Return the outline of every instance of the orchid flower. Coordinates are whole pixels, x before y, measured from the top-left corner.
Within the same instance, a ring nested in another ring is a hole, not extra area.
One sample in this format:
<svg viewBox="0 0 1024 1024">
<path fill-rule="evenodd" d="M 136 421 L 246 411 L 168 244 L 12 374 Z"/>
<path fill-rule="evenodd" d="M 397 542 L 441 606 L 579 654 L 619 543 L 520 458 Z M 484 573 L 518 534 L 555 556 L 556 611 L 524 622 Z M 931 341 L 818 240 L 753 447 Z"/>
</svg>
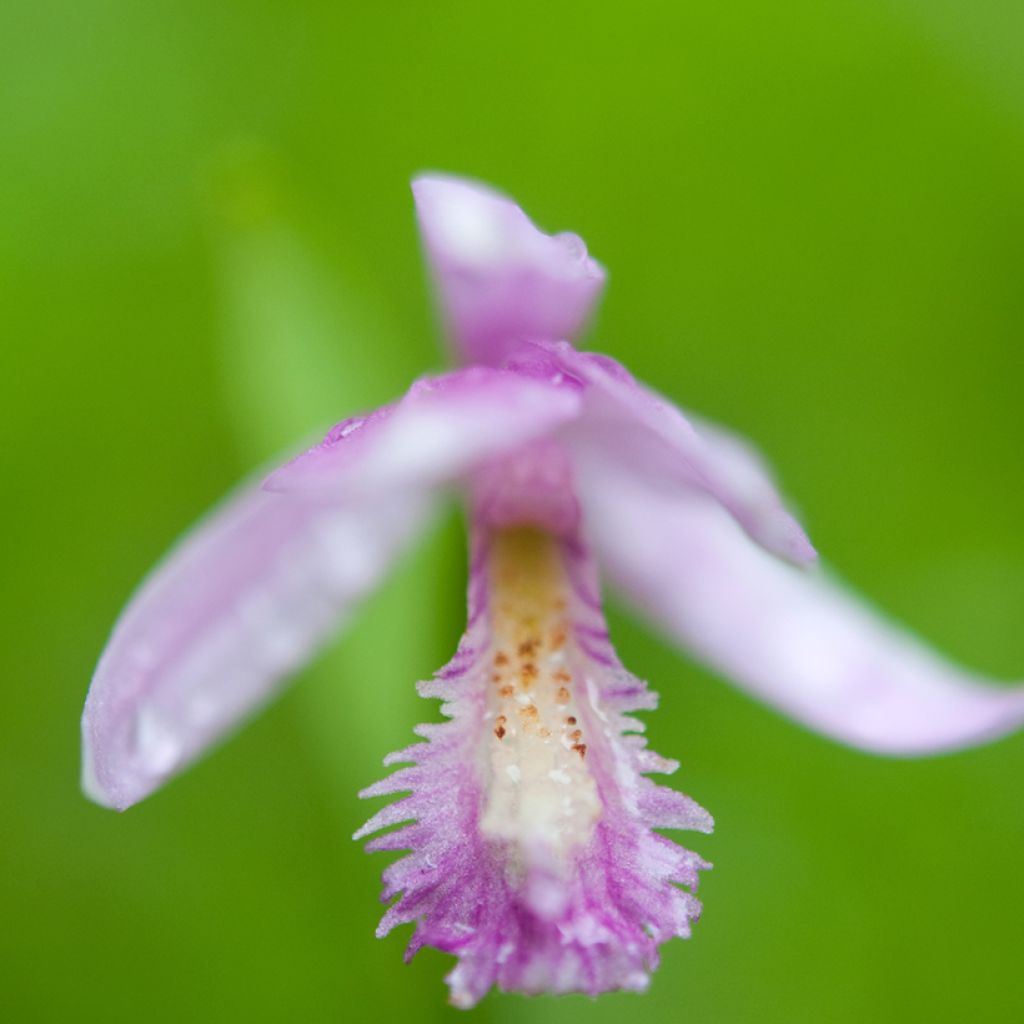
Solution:
<svg viewBox="0 0 1024 1024">
<path fill-rule="evenodd" d="M 654 708 L 656 696 L 621 665 L 609 640 L 600 598 L 599 570 L 681 647 L 797 720 L 854 747 L 887 754 L 923 754 L 987 741 L 1024 722 L 1024 689 L 989 682 L 950 664 L 858 601 L 815 565 L 815 552 L 754 450 L 723 429 L 687 416 L 639 384 L 616 361 L 572 347 L 603 288 L 605 273 L 574 234 L 543 234 L 514 203 L 477 183 L 428 175 L 413 183 L 418 217 L 442 312 L 463 368 L 417 381 L 396 403 L 334 426 L 321 443 L 229 499 L 185 538 L 131 600 L 99 662 L 83 715 L 83 787 L 91 799 L 122 810 L 178 773 L 273 692 L 330 635 L 424 525 L 439 494 L 454 488 L 467 503 L 470 529 L 468 624 L 452 661 L 418 692 L 443 701 L 444 724 L 417 726 L 420 741 L 385 759 L 399 769 L 361 795 L 408 794 L 376 813 L 355 836 L 377 835 L 369 849 L 409 852 L 384 872 L 385 914 L 377 934 L 415 922 L 408 957 L 426 943 L 459 958 L 447 979 L 455 1006 L 472 1006 L 493 986 L 530 993 L 645 989 L 664 940 L 688 936 L 701 907 L 693 893 L 705 861 L 654 830 L 712 830 L 712 818 L 695 801 L 648 778 L 678 766 L 647 749 L 635 711 Z"/>
</svg>

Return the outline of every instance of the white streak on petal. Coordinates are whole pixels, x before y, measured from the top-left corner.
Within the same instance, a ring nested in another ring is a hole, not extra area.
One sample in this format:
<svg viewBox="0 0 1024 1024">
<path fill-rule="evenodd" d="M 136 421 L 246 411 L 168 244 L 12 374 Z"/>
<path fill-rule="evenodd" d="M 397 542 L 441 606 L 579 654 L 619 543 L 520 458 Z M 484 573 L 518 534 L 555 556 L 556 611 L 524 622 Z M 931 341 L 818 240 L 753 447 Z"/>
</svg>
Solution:
<svg viewBox="0 0 1024 1024">
<path fill-rule="evenodd" d="M 401 488 L 432 488 L 459 481 L 473 470 L 532 441 L 548 436 L 579 414 L 580 400 L 576 390 L 510 372 L 475 367 L 419 382 L 395 405 L 349 437 L 336 427 L 326 440 L 274 472 L 267 480 L 267 489 L 352 500 L 363 499 Z"/>
</svg>

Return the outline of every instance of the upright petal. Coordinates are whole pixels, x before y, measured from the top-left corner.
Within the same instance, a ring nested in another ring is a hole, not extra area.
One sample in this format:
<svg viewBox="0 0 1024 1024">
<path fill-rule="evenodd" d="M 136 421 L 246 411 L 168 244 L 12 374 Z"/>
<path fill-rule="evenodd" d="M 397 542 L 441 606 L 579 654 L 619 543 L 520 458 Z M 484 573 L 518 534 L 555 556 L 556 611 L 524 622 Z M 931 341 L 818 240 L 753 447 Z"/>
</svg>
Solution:
<svg viewBox="0 0 1024 1024">
<path fill-rule="evenodd" d="M 702 489 L 717 499 L 758 543 L 778 555 L 800 565 L 815 561 L 816 553 L 800 524 L 785 506 L 764 460 L 746 441 L 713 424 L 687 416 L 671 403 L 636 382 L 625 368 L 607 356 L 577 352 L 567 345 L 544 346 L 555 354 L 561 367 L 584 387 L 584 411 L 579 427 L 594 440 L 655 476 L 681 480 Z"/>
<path fill-rule="evenodd" d="M 453 661 L 419 692 L 442 700 L 449 723 L 416 729 L 426 740 L 386 759 L 407 765 L 362 795 L 410 794 L 375 814 L 356 838 L 405 822 L 404 827 L 372 839 L 370 850 L 412 851 L 385 871 L 383 900 L 394 899 L 378 929 L 382 935 L 400 923 L 417 923 L 407 956 L 426 944 L 457 955 L 459 962 L 448 977 L 453 1004 L 467 1008 L 494 986 L 528 993 L 644 989 L 658 960 L 657 947 L 672 936 L 687 936 L 700 908 L 694 896 L 679 886 L 695 888 L 703 860 L 652 831 L 656 828 L 712 829 L 711 817 L 688 797 L 645 779 L 644 773 L 674 771 L 677 766 L 648 750 L 631 711 L 655 707 L 655 695 L 620 666 L 607 639 L 591 561 L 577 544 L 556 541 L 536 529 L 511 529 L 479 538 L 471 565 L 469 628 Z"/>
<path fill-rule="evenodd" d="M 540 231 L 513 201 L 482 185 L 454 177 L 427 175 L 415 179 L 413 188 L 420 227 L 447 328 L 465 361 L 495 365 L 509 345 L 520 338 L 571 339 L 580 332 L 602 290 L 605 279 L 604 271 L 588 254 L 581 238 L 568 232 L 551 236 Z"/>
<path fill-rule="evenodd" d="M 858 600 L 820 570 L 797 568 L 779 561 L 751 542 L 727 513 L 704 492 L 668 487 L 595 450 L 577 460 L 577 478 L 587 532 L 610 578 L 685 647 L 743 687 L 811 727 L 851 745 L 887 754 L 916 755 L 982 743 L 1024 724 L 1024 687 L 994 684 L 956 666 Z"/>
<path fill-rule="evenodd" d="M 97 802 L 122 810 L 137 802 L 188 765 L 240 719 L 267 699 L 288 674 L 297 669 L 338 625 L 343 615 L 378 582 L 393 557 L 425 519 L 428 504 L 423 494 L 370 506 L 341 506 L 246 488 L 192 531 L 144 583 L 119 620 L 94 675 L 83 715 L 83 789 Z"/>
</svg>

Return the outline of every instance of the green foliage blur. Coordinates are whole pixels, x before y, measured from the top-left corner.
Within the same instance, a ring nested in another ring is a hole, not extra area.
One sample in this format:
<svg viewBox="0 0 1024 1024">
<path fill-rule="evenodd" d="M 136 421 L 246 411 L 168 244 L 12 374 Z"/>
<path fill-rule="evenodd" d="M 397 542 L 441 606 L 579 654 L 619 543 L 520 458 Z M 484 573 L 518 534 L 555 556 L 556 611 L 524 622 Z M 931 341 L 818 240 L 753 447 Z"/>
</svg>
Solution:
<svg viewBox="0 0 1024 1024">
<path fill-rule="evenodd" d="M 454 510 L 328 652 L 261 716 L 166 790 L 121 816 L 90 805 L 78 792 L 78 717 L 94 663 L 121 605 L 168 544 L 236 481 L 347 415 L 398 395 L 414 376 L 445 364 L 414 229 L 408 178 L 424 168 L 474 175 L 510 192 L 545 228 L 578 230 L 612 278 L 588 346 L 611 353 L 673 399 L 750 434 L 769 452 L 825 558 L 861 590 L 961 660 L 1008 679 L 1024 669 L 1024 422 L 1024 229 L 1024 7 L 1016 0 L 544 3 L 10 0 L 0 5 L 0 437 L 3 709 L 0 715 L 0 1019 L 11 1022 L 454 1021 L 441 980 L 449 959 L 430 950 L 403 966 L 404 934 L 374 939 L 383 856 L 367 857 L 349 837 L 369 813 L 354 794 L 381 775 L 380 758 L 436 712 L 412 688 L 448 658 L 462 629 L 465 553 Z M 892 762 L 845 750 L 778 717 L 671 650 L 640 623 L 615 612 L 612 631 L 625 662 L 662 691 L 662 709 L 648 718 L 654 747 L 684 762 L 675 782 L 716 814 L 718 832 L 692 842 L 715 866 L 701 889 L 706 911 L 692 941 L 670 943 L 649 995 L 553 999 L 490 995 L 471 1017 L 478 1022 L 714 1022 L 1014 1021 L 1024 1017 L 1023 736 L 953 757 Z"/>
</svg>

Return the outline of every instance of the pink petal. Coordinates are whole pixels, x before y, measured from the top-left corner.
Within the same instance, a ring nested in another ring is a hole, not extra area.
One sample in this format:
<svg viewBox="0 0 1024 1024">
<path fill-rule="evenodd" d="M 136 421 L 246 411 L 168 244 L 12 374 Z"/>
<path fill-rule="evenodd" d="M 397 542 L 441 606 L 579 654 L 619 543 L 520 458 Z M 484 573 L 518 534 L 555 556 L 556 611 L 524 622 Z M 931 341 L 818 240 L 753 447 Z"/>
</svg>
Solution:
<svg viewBox="0 0 1024 1024">
<path fill-rule="evenodd" d="M 496 365 L 509 344 L 523 337 L 570 340 L 580 332 L 604 286 L 605 272 L 588 254 L 580 237 L 566 233 L 551 236 L 540 231 L 513 201 L 482 185 L 454 177 L 426 175 L 413 182 L 417 213 L 428 259 L 448 329 L 460 354 L 466 361 Z"/>
<path fill-rule="evenodd" d="M 813 561 L 817 555 L 801 526 L 785 507 L 763 458 L 746 442 L 720 427 L 685 416 L 678 408 L 635 381 L 624 367 L 607 357 L 573 350 L 569 345 L 552 346 L 563 369 L 584 385 L 584 417 L 581 424 L 603 444 L 638 465 L 642 463 L 652 475 L 687 481 L 714 496 L 758 543 L 776 554 L 800 565 Z"/>
<path fill-rule="evenodd" d="M 340 617 L 375 585 L 399 549 L 423 520 L 426 510 L 422 495 L 372 506 L 331 506 L 249 487 L 196 527 L 149 577 L 123 613 L 96 670 L 83 713 L 83 789 L 95 801 L 121 810 L 140 800 L 186 766 L 276 689 L 281 680 L 303 663 L 323 639 L 338 626 Z"/>
<path fill-rule="evenodd" d="M 403 827 L 371 840 L 369 850 L 411 851 L 385 870 L 383 900 L 392 902 L 377 932 L 382 935 L 401 923 L 417 924 L 407 955 L 427 944 L 459 957 L 448 979 L 454 1005 L 473 1006 L 493 986 L 528 993 L 644 989 L 658 960 L 658 945 L 674 936 L 687 937 L 701 906 L 690 892 L 707 863 L 653 831 L 656 827 L 711 831 L 712 818 L 690 798 L 646 778 L 645 773 L 674 771 L 677 766 L 648 750 L 632 711 L 654 708 L 656 696 L 620 666 L 608 641 L 603 618 L 594 601 L 596 578 L 588 555 L 571 541 L 555 546 L 564 567 L 565 603 L 545 600 L 543 584 L 524 642 L 516 647 L 501 620 L 514 596 L 493 594 L 492 541 L 483 537 L 476 546 L 470 585 L 469 628 L 452 663 L 419 688 L 423 696 L 441 698 L 448 723 L 417 728 L 424 740 L 386 760 L 407 765 L 361 795 L 409 794 L 375 814 L 355 838 L 403 823 Z M 534 563 L 527 558 L 521 571 L 532 578 Z"/>
<path fill-rule="evenodd" d="M 576 465 L 585 526 L 601 562 L 616 583 L 686 648 L 749 691 L 816 729 L 849 744 L 882 753 L 910 755 L 956 748 L 990 740 L 1024 724 L 1024 687 L 996 685 L 954 665 L 856 599 L 820 570 L 795 568 L 773 558 L 750 541 L 718 504 L 699 491 L 669 488 L 596 451 L 581 454 Z"/>
<path fill-rule="evenodd" d="M 338 425 L 324 441 L 272 474 L 265 484 L 268 489 L 353 498 L 408 488 L 431 488 L 460 479 L 477 467 L 524 444 L 546 436 L 578 414 L 581 405 L 578 389 L 566 383 L 558 384 L 512 372 L 482 367 L 473 367 L 417 382 L 398 403 L 374 414 L 369 420 L 354 419 Z"/>
</svg>

